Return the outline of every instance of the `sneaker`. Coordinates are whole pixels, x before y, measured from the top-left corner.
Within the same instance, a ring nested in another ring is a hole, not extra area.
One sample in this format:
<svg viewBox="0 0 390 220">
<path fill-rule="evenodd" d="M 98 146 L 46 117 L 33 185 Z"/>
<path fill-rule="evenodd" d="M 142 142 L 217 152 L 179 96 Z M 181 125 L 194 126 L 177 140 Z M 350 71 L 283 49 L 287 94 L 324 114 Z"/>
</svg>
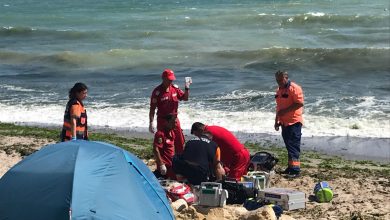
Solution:
<svg viewBox="0 0 390 220">
<path fill-rule="evenodd" d="M 296 171 L 290 170 L 290 172 L 285 176 L 288 178 L 292 179 L 300 177 L 300 171 Z"/>
<path fill-rule="evenodd" d="M 286 168 L 284 171 L 280 172 L 280 174 L 290 174 L 290 168 Z"/>
</svg>

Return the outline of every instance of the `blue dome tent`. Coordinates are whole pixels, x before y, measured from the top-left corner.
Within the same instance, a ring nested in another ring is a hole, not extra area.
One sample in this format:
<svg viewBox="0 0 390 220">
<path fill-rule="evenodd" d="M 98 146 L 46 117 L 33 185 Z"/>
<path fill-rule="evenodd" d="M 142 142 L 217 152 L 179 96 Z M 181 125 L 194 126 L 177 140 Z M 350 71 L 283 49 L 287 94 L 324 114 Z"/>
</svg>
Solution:
<svg viewBox="0 0 390 220">
<path fill-rule="evenodd" d="M 164 192 L 156 178 L 144 163 L 132 154 L 116 146 L 102 142 L 84 141 L 70 141 L 47 146 L 27 157 L 12 168 L 0 179 L 0 220 L 40 219 L 55 220 L 99 219 L 104 220 L 113 219 L 117 220 L 126 219 L 174 219 L 174 215 Z"/>
</svg>

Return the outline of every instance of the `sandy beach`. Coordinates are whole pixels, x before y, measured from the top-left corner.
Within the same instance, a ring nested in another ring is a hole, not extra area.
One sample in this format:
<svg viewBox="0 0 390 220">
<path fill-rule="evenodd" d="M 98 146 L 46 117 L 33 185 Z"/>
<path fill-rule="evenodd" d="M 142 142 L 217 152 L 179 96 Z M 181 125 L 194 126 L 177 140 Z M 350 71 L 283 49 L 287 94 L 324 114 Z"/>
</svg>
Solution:
<svg viewBox="0 0 390 220">
<path fill-rule="evenodd" d="M 64 1 L 42 0 L 28 4 L 21 0 L 0 3 L 0 177 L 21 160 L 44 146 L 58 141 L 70 88 L 79 81 L 88 86 L 88 98 L 83 101 L 88 113 L 88 128 L 90 140 L 108 142 L 132 153 L 145 161 L 151 170 L 155 169 L 152 146 L 153 135 L 149 132 L 151 105 L 154 88 L 161 84 L 163 71 L 168 68 L 173 71 L 176 79 L 172 83 L 185 92 L 185 78 L 191 77 L 188 100 L 177 93 L 173 107 L 187 140 L 191 139 L 189 130 L 194 122 L 221 126 L 232 132 L 251 152 L 268 151 L 280 158 L 275 171 L 281 171 L 286 168 L 288 157 L 280 131 L 274 130 L 276 101 L 275 96 L 279 86 L 275 79 L 275 71 L 288 71 L 288 79 L 302 87 L 304 100 L 301 152 L 302 176 L 291 181 L 278 174 L 271 179 L 271 187 L 283 187 L 304 192 L 306 196 L 306 208 L 285 212 L 282 219 L 390 219 L 390 61 L 390 9 L 389 0 L 287 1 L 248 0 L 244 1 Z M 273 219 L 259 213 L 250 213 L 241 205 L 228 205 L 222 208 L 206 208 L 193 205 L 175 213 L 177 219 L 263 219 Z M 336 195 L 330 203 L 318 203 L 312 200 L 314 185 L 321 181 L 328 181 Z M 158 116 L 166 115 L 160 107 Z M 176 110 L 176 99 L 181 100 Z M 152 122 L 157 128 L 156 116 Z"/>
<path fill-rule="evenodd" d="M 303 160 L 304 162 L 304 169 L 301 177 L 293 180 L 286 179 L 277 173 L 271 180 L 271 186 L 276 187 L 283 187 L 298 190 L 306 193 L 306 208 L 292 211 L 284 212 L 283 219 L 390 219 L 390 195 L 389 164 L 340 160 L 336 160 L 331 157 L 326 157 L 330 162 L 326 163 L 315 157 L 306 156 Z M 10 168 L 21 160 L 27 155 L 39 149 L 43 146 L 55 142 L 52 139 L 21 135 L 6 135 L 0 134 L 0 177 L 4 175 Z M 248 212 L 241 205 L 228 205 L 222 208 L 206 208 L 199 206 L 191 206 L 179 212 L 174 211 L 177 219 L 262 219 L 260 218 L 248 217 Z M 328 181 L 335 194 L 333 200 L 329 203 L 319 203 L 312 200 L 313 193 L 313 189 L 316 183 L 322 180 Z M 149 160 L 149 167 L 154 170 L 153 160 Z M 282 164 L 278 164 L 276 170 L 284 169 Z M 270 219 L 265 216 L 264 219 Z"/>
</svg>

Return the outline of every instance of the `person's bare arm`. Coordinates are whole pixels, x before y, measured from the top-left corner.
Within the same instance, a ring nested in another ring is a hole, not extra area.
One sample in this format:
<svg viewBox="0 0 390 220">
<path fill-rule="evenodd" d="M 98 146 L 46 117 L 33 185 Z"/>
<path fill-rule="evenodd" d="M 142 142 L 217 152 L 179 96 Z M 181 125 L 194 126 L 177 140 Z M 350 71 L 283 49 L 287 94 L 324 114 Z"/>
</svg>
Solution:
<svg viewBox="0 0 390 220">
<path fill-rule="evenodd" d="M 216 178 L 217 182 L 219 180 L 222 180 L 225 175 L 225 171 L 220 161 L 220 149 L 221 148 L 217 147 L 216 152 L 213 163 L 215 171 L 214 169 L 214 171 Z"/>
<path fill-rule="evenodd" d="M 157 106 L 152 105 L 150 106 L 149 117 L 149 131 L 152 133 L 154 133 L 154 129 L 153 124 L 154 118 L 156 107 Z"/>
<path fill-rule="evenodd" d="M 72 138 L 78 137 L 76 135 L 76 123 L 77 125 L 76 119 L 75 117 L 71 117 L 70 123 L 71 127 L 71 130 Z"/>
<path fill-rule="evenodd" d="M 184 94 L 182 100 L 184 101 L 188 101 L 189 97 L 189 88 L 186 88 L 184 92 Z"/>
<path fill-rule="evenodd" d="M 217 162 L 215 165 L 215 172 L 216 180 L 219 181 L 217 180 L 222 180 L 223 178 L 224 175 L 225 177 L 225 171 L 222 166 L 220 162 Z"/>
<path fill-rule="evenodd" d="M 162 164 L 162 161 L 160 153 L 158 147 L 154 146 L 153 149 L 154 156 L 156 160 L 156 161 L 158 164 Z"/>
</svg>

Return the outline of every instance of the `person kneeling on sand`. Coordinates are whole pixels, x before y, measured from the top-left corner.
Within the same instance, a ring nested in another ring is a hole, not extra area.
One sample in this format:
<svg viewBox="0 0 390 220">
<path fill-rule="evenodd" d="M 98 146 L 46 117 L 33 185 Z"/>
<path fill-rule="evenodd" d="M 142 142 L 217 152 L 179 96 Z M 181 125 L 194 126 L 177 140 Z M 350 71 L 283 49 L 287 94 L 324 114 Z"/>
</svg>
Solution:
<svg viewBox="0 0 390 220">
<path fill-rule="evenodd" d="M 164 117 L 165 121 L 163 129 L 159 130 L 155 133 L 153 146 L 153 150 L 154 156 L 156 160 L 157 165 L 157 169 L 153 172 L 157 178 L 164 177 L 162 178 L 176 179 L 176 175 L 174 173 L 172 169 L 172 159 L 174 155 L 175 151 L 175 147 L 174 142 L 175 137 L 174 126 L 175 128 L 176 115 L 170 114 Z"/>
<path fill-rule="evenodd" d="M 216 143 L 204 136 L 200 136 L 187 142 L 185 146 L 183 154 L 179 154 L 174 156 L 173 161 L 173 170 L 178 176 L 182 176 L 187 179 L 190 184 L 196 185 L 200 185 L 201 182 L 204 182 L 217 180 L 222 180 L 225 173 L 220 161 L 220 150 Z"/>
<path fill-rule="evenodd" d="M 233 178 L 240 182 L 242 176 L 246 174 L 249 165 L 250 157 L 249 151 L 239 141 L 231 132 L 224 128 L 219 126 L 211 126 L 205 125 L 199 122 L 195 122 L 192 126 L 191 133 L 198 137 L 205 136 L 209 137 L 213 141 L 220 147 L 221 153 L 221 161 L 222 163 L 228 178 Z"/>
</svg>

